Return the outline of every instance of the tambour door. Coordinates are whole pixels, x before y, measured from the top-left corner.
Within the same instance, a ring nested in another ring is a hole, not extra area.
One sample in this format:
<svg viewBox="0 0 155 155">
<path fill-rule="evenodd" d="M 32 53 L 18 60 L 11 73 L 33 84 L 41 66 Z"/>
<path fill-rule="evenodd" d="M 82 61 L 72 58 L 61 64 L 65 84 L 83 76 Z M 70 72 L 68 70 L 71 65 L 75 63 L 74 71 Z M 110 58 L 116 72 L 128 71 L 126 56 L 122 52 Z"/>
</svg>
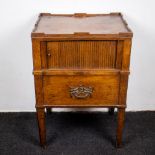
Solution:
<svg viewBox="0 0 155 155">
<path fill-rule="evenodd" d="M 117 41 L 52 41 L 46 43 L 46 50 L 45 55 L 47 55 L 42 58 L 46 59 L 44 61 L 46 65 L 46 68 L 51 69 L 55 69 L 59 68 L 63 69 L 88 69 L 86 68 L 93 69 L 98 68 L 102 69 L 106 68 L 107 69 L 112 69 L 116 68 L 117 48 Z"/>
</svg>

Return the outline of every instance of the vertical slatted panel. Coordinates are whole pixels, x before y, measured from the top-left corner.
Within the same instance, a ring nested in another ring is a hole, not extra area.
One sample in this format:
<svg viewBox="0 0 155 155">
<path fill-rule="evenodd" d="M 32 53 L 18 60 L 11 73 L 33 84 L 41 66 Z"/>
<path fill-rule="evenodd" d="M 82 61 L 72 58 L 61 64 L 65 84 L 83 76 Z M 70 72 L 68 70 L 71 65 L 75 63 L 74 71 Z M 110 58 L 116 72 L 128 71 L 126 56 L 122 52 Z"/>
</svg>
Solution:
<svg viewBox="0 0 155 155">
<path fill-rule="evenodd" d="M 123 48 L 124 42 L 120 40 L 118 41 L 117 42 L 117 50 L 116 63 L 116 68 L 120 69 L 122 65 L 122 60 Z"/>
<path fill-rule="evenodd" d="M 51 56 L 46 55 L 48 56 L 47 60 L 48 68 L 82 68 L 115 68 L 116 66 L 116 41 L 61 41 L 57 42 L 48 42 L 47 45 L 47 53 L 50 53 Z"/>
</svg>

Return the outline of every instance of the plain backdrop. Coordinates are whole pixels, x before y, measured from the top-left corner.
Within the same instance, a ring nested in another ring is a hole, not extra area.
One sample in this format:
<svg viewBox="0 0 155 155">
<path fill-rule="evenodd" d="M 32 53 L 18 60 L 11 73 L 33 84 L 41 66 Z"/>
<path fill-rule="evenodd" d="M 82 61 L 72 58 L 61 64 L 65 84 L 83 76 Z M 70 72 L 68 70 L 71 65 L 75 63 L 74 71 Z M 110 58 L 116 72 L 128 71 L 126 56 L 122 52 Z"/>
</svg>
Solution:
<svg viewBox="0 0 155 155">
<path fill-rule="evenodd" d="M 127 110 L 133 111 L 140 110 L 155 110 L 155 46 L 155 0 L 11 0 L 0 0 L 0 111 L 35 111 L 35 106 L 34 83 L 32 73 L 32 51 L 30 34 L 38 15 L 40 12 L 61 13 L 80 13 L 78 12 L 96 13 L 122 12 L 134 34 L 132 47 L 131 62 L 131 71 L 128 90 L 127 105 Z M 58 111 L 61 109 L 54 109 Z M 103 110 L 102 108 L 97 110 Z"/>
</svg>

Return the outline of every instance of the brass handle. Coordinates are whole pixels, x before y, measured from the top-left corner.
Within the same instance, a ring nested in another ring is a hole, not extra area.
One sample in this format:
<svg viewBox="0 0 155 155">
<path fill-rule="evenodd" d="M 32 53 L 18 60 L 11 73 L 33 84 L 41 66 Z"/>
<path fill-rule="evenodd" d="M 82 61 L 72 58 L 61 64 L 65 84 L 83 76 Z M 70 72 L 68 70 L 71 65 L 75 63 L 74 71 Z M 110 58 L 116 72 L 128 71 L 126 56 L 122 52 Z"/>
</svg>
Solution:
<svg viewBox="0 0 155 155">
<path fill-rule="evenodd" d="M 77 87 L 71 87 L 70 90 L 70 94 L 72 98 L 83 99 L 90 97 L 91 97 L 91 96 L 93 92 L 93 88 L 89 86 L 90 87 L 86 87 L 81 85 Z"/>
</svg>

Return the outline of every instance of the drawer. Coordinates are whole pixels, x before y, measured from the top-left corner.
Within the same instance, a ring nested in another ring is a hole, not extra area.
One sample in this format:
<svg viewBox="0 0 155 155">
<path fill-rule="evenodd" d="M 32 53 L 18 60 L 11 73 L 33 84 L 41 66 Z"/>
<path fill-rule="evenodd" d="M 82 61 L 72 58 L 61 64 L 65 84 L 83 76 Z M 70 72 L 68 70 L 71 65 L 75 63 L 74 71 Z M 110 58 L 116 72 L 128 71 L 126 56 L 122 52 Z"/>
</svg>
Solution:
<svg viewBox="0 0 155 155">
<path fill-rule="evenodd" d="M 81 69 L 86 68 L 84 69 L 90 68 L 88 69 L 95 68 L 112 68 L 112 69 L 116 67 L 116 60 L 117 48 L 116 50 L 117 45 L 117 41 L 56 41 L 58 42 L 55 41 L 51 42 L 47 42 L 47 47 L 46 60 L 47 68 L 59 68 L 63 69 L 65 68 L 76 69 Z"/>
<path fill-rule="evenodd" d="M 44 76 L 43 79 L 44 102 L 44 104 L 48 105 L 59 106 L 59 105 L 64 106 L 98 106 L 115 105 L 118 103 L 119 83 L 120 79 L 119 75 L 113 74 L 115 75 L 94 75 L 88 75 L 90 76 L 85 75 L 81 76 L 81 75 L 76 76 L 72 75 L 60 75 L 54 76 L 56 75 L 48 76 Z"/>
</svg>

